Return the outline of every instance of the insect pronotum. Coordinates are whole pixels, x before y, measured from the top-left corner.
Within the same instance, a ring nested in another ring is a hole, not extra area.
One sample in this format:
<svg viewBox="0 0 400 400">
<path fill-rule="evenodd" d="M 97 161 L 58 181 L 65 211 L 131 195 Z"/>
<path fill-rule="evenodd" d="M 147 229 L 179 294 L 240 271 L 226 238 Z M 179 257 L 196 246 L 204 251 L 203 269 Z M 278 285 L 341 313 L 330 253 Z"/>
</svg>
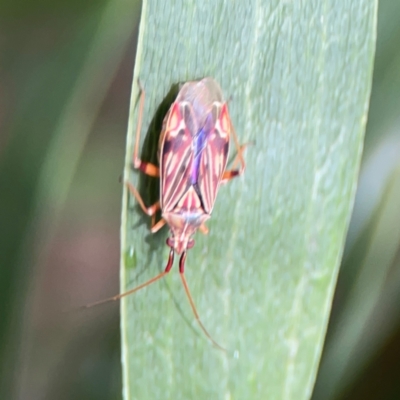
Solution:
<svg viewBox="0 0 400 400">
<path fill-rule="evenodd" d="M 210 218 L 220 184 L 240 175 L 244 172 L 245 162 L 242 154 L 244 146 L 240 146 L 229 116 L 227 103 L 223 99 L 222 92 L 216 81 L 209 76 L 201 80 L 188 82 L 183 85 L 164 119 L 159 142 L 158 154 L 159 166 L 143 161 L 139 158 L 139 149 L 145 93 L 144 89 L 140 86 L 141 91 L 135 144 L 133 156 L 133 166 L 147 175 L 160 178 L 160 199 L 154 204 L 147 207 L 138 191 L 131 183 L 127 182 L 130 193 L 134 196 L 142 209 L 152 219 L 151 232 L 155 233 L 166 224 L 170 227 L 170 235 L 165 243 L 171 248 L 165 270 L 141 285 L 108 300 L 116 300 L 133 293 L 155 282 L 165 276 L 172 269 L 175 253 L 180 254 L 179 265 L 180 277 L 194 315 L 203 332 L 215 346 L 225 351 L 211 336 L 201 321 L 187 283 L 184 273 L 187 250 L 194 246 L 193 236 L 198 229 L 204 234 L 209 233 L 205 223 Z M 237 157 L 231 170 L 226 170 L 231 135 L 237 150 Z M 161 219 L 156 223 L 156 212 L 161 209 Z M 103 300 L 87 306 L 97 305 L 107 300 Z M 237 169 L 233 168 L 238 162 L 241 166 Z"/>
</svg>

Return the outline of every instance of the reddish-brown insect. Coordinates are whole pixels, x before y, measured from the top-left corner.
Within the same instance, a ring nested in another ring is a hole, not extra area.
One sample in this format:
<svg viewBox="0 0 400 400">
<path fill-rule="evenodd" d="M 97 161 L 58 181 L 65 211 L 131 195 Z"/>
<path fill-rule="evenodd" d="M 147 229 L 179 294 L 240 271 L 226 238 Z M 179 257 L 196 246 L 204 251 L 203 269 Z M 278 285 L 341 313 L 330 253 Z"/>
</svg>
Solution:
<svg viewBox="0 0 400 400">
<path fill-rule="evenodd" d="M 198 81 L 187 82 L 181 88 L 175 101 L 164 118 L 158 152 L 159 166 L 143 161 L 138 157 L 145 92 L 141 87 L 139 114 L 133 158 L 133 166 L 147 175 L 160 178 L 160 200 L 151 206 L 146 207 L 139 193 L 131 183 L 127 183 L 130 191 L 137 200 L 143 211 L 152 218 L 151 232 L 156 232 L 166 224 L 170 226 L 170 235 L 166 242 L 171 249 L 165 270 L 150 280 L 114 298 L 119 298 L 140 290 L 166 275 L 172 267 L 175 253 L 180 254 L 179 267 L 180 277 L 195 317 L 204 333 L 217 347 L 222 348 L 211 336 L 201 322 L 184 275 L 186 251 L 194 246 L 193 234 L 198 230 L 207 235 L 208 229 L 204 223 L 210 218 L 220 184 L 226 182 L 244 172 L 245 164 L 242 153 L 243 149 L 239 144 L 229 116 L 227 104 L 223 99 L 221 89 L 214 79 L 208 77 Z M 226 170 L 231 133 L 237 150 L 237 160 L 241 164 L 239 169 Z M 157 210 L 161 210 L 162 218 L 156 223 L 155 218 Z"/>
</svg>

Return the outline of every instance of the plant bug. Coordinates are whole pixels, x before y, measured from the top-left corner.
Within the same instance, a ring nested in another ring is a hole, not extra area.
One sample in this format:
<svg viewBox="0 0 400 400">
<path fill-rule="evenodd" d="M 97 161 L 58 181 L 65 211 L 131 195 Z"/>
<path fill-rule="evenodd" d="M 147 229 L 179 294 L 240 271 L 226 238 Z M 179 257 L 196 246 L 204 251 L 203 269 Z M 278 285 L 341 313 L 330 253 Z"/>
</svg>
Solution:
<svg viewBox="0 0 400 400">
<path fill-rule="evenodd" d="M 197 81 L 186 82 L 180 89 L 178 95 L 165 116 L 159 140 L 158 153 L 159 166 L 143 161 L 139 158 L 139 149 L 145 93 L 144 89 L 140 86 L 141 91 L 135 144 L 133 156 L 133 167 L 152 177 L 158 177 L 160 181 L 160 199 L 148 208 L 137 190 L 129 181 L 127 185 L 130 192 L 136 199 L 143 211 L 152 218 L 151 232 L 155 233 L 166 224 L 170 227 L 170 234 L 166 242 L 170 249 L 168 260 L 164 271 L 137 287 L 110 299 L 115 300 L 133 293 L 155 282 L 165 276 L 172 269 L 175 253 L 180 254 L 179 265 L 180 277 L 194 315 L 203 332 L 215 346 L 225 351 L 211 336 L 201 321 L 187 283 L 184 273 L 187 250 L 194 246 L 193 236 L 198 229 L 204 234 L 209 233 L 205 223 L 210 218 L 220 184 L 225 183 L 244 172 L 245 162 L 242 154 L 244 146 L 240 146 L 229 116 L 227 103 L 223 99 L 222 92 L 216 81 L 211 76 Z M 236 169 L 226 170 L 231 134 L 238 152 L 234 164 L 240 163 L 240 167 Z M 156 212 L 161 210 L 161 219 L 156 223 Z"/>
</svg>

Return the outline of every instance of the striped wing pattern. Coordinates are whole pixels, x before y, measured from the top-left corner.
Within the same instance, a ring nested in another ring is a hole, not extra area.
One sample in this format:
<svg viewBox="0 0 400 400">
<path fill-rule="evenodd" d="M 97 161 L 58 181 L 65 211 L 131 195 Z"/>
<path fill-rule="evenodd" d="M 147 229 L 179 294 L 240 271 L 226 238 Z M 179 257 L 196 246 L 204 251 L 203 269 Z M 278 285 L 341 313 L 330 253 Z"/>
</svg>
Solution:
<svg viewBox="0 0 400 400">
<path fill-rule="evenodd" d="M 192 146 L 193 138 L 191 133 L 186 124 L 181 112 L 182 106 L 177 102 L 172 105 L 170 110 L 166 117 L 166 121 L 162 136 L 162 145 L 160 149 L 160 180 L 161 206 L 164 212 L 171 212 L 184 194 L 185 194 L 190 186 L 190 176 L 193 163 L 193 155 Z"/>
<path fill-rule="evenodd" d="M 198 187 L 201 197 L 205 213 L 211 214 L 214 204 L 221 179 L 226 167 L 229 151 L 229 140 L 230 134 L 229 122 L 226 105 L 225 103 L 222 107 L 222 110 L 220 106 L 215 106 L 218 115 L 213 128 L 209 133 L 207 143 L 203 151 L 199 168 L 198 183 Z"/>
<path fill-rule="evenodd" d="M 195 110 L 191 102 L 180 101 L 174 103 L 166 117 L 160 143 L 161 143 L 160 152 L 161 204 L 163 212 L 172 212 L 177 204 L 193 185 L 203 207 L 202 212 L 210 214 L 213 208 L 219 185 L 226 167 L 229 149 L 230 123 L 226 103 L 215 102 L 206 110 Z"/>
</svg>

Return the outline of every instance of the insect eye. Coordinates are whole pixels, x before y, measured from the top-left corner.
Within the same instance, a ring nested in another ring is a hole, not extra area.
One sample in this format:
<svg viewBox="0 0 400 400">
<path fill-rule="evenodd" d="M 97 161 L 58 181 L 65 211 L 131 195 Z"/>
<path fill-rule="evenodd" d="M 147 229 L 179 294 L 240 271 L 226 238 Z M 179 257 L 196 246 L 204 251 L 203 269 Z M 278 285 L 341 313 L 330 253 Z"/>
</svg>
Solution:
<svg viewBox="0 0 400 400">
<path fill-rule="evenodd" d="M 187 249 L 191 249 L 194 245 L 195 243 L 194 239 L 189 239 L 188 243 L 187 244 Z"/>
</svg>

